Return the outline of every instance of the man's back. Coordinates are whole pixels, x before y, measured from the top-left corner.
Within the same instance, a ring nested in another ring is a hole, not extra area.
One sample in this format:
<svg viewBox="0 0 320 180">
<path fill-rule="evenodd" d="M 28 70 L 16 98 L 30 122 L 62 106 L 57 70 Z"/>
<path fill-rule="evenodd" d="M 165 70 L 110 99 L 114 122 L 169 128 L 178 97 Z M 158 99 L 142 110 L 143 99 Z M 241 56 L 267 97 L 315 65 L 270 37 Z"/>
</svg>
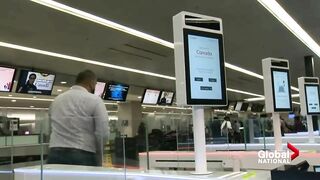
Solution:
<svg viewBox="0 0 320 180">
<path fill-rule="evenodd" d="M 90 152 L 96 152 L 100 140 L 99 138 L 103 137 L 106 133 L 107 125 L 107 113 L 105 107 L 101 98 L 95 95 L 90 93 L 84 88 L 80 86 L 73 86 L 72 89 L 58 96 L 52 104 L 49 112 L 51 123 L 51 127 L 50 148 L 55 147 L 73 148 L 78 149 L 84 150 Z"/>
</svg>

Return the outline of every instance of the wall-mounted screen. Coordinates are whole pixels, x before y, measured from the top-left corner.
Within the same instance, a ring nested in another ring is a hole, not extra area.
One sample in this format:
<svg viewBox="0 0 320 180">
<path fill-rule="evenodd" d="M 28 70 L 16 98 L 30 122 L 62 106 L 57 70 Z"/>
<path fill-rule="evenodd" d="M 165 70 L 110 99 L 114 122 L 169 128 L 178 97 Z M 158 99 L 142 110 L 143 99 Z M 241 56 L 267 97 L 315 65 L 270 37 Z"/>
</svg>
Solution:
<svg viewBox="0 0 320 180">
<path fill-rule="evenodd" d="M 146 89 L 143 96 L 142 103 L 145 104 L 153 104 L 153 105 L 157 104 L 157 103 L 159 99 L 160 93 L 162 91 L 158 90 Z"/>
<path fill-rule="evenodd" d="M 235 110 L 236 111 L 241 111 L 241 109 L 243 102 L 239 101 L 236 103 Z"/>
<path fill-rule="evenodd" d="M 275 112 L 282 111 L 292 111 L 292 107 L 291 94 L 290 85 L 289 70 L 285 69 L 283 69 L 271 68 L 272 84 L 273 91 L 274 109 Z"/>
<path fill-rule="evenodd" d="M 107 87 L 104 99 L 106 100 L 117 101 L 126 101 L 127 95 L 129 90 L 129 86 L 121 83 L 116 83 L 112 82 L 108 84 Z"/>
<path fill-rule="evenodd" d="M 16 92 L 19 93 L 37 94 L 42 95 L 51 95 L 52 90 L 55 78 L 55 75 L 46 73 L 35 72 L 33 71 L 23 70 L 20 72 L 20 76 L 17 87 Z"/>
<path fill-rule="evenodd" d="M 264 105 L 260 104 L 252 104 L 251 108 L 251 112 L 262 112 L 264 108 Z"/>
<path fill-rule="evenodd" d="M 94 94 L 100 96 L 98 97 L 103 97 L 103 96 L 105 89 L 106 83 L 102 82 L 97 82 L 97 85 L 96 83 Z"/>
<path fill-rule="evenodd" d="M 184 29 L 184 41 L 186 78 L 186 82 L 187 104 L 202 105 L 227 105 L 226 95 L 225 76 L 224 61 L 223 42 L 221 34 L 217 34 L 206 32 L 197 31 L 188 29 Z"/>
<path fill-rule="evenodd" d="M 0 67 L 0 92 L 11 92 L 13 86 L 13 82 L 15 73 L 15 69 L 13 68 L 4 67 Z"/>
<path fill-rule="evenodd" d="M 175 92 L 163 91 L 162 91 L 159 99 L 158 104 L 163 105 L 171 105 L 173 103 L 174 93 Z"/>
<path fill-rule="evenodd" d="M 307 110 L 307 114 L 318 114 L 320 113 L 319 96 L 319 85 L 305 85 L 305 92 L 306 102 Z"/>
<path fill-rule="evenodd" d="M 243 103 L 241 107 L 240 111 L 247 111 L 249 106 L 249 103 Z"/>
</svg>

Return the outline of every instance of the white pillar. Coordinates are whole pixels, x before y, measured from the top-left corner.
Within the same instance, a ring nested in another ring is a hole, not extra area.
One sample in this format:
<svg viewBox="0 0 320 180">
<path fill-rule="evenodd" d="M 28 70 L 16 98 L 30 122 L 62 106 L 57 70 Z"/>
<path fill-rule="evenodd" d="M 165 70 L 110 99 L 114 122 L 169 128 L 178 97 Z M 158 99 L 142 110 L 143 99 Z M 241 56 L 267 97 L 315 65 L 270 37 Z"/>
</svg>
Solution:
<svg viewBox="0 0 320 180">
<path fill-rule="evenodd" d="M 314 133 L 313 130 L 313 126 L 312 115 L 307 115 L 307 119 L 308 131 L 309 143 L 314 143 L 315 141 Z"/>
<path fill-rule="evenodd" d="M 193 127 L 194 141 L 195 161 L 195 173 L 192 174 L 209 174 L 211 173 L 207 171 L 207 167 L 206 148 L 205 133 L 204 114 L 204 108 L 201 106 L 193 106 Z"/>
<path fill-rule="evenodd" d="M 275 150 L 280 151 L 282 150 L 282 143 L 281 126 L 280 115 L 281 114 L 273 112 L 275 113 L 272 114 L 273 123 L 274 135 L 275 146 Z"/>
</svg>

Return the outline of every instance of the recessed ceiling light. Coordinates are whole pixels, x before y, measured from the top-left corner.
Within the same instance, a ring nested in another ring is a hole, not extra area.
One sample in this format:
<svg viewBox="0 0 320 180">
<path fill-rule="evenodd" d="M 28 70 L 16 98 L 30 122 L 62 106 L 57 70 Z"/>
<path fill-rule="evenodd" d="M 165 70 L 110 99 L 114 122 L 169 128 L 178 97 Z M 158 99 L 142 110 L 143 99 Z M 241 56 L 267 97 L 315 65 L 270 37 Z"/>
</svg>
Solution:
<svg viewBox="0 0 320 180">
<path fill-rule="evenodd" d="M 147 107 L 143 106 L 143 110 L 144 109 Z"/>
<path fill-rule="evenodd" d="M 12 95 L 10 94 L 7 96 L 12 97 Z"/>
<path fill-rule="evenodd" d="M 62 89 L 57 89 L 58 92 L 62 92 Z"/>
<path fill-rule="evenodd" d="M 12 99 L 11 102 L 16 102 L 18 100 Z"/>
<path fill-rule="evenodd" d="M 59 83 L 63 84 L 67 84 L 67 82 L 66 81 L 62 81 Z"/>
<path fill-rule="evenodd" d="M 34 96 L 32 97 L 35 99 L 38 97 Z"/>
<path fill-rule="evenodd" d="M 136 98 L 141 99 L 142 99 L 142 96 L 139 96 Z"/>
<path fill-rule="evenodd" d="M 34 106 L 30 106 L 30 108 L 34 108 Z"/>
</svg>

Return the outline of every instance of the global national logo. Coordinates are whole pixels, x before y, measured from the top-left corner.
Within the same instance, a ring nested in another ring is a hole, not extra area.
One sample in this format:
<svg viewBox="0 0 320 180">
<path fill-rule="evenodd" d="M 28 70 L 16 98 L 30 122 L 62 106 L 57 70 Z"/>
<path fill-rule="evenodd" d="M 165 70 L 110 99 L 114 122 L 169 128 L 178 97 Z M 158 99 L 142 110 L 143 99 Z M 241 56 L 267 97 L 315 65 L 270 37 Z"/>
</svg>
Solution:
<svg viewBox="0 0 320 180">
<path fill-rule="evenodd" d="M 258 152 L 258 163 L 261 164 L 290 164 L 292 160 L 293 160 L 299 156 L 299 150 L 291 144 L 289 143 L 287 143 L 287 147 L 289 150 L 285 151 L 262 151 L 262 150 Z M 290 149 L 293 152 L 290 156 Z"/>
</svg>

